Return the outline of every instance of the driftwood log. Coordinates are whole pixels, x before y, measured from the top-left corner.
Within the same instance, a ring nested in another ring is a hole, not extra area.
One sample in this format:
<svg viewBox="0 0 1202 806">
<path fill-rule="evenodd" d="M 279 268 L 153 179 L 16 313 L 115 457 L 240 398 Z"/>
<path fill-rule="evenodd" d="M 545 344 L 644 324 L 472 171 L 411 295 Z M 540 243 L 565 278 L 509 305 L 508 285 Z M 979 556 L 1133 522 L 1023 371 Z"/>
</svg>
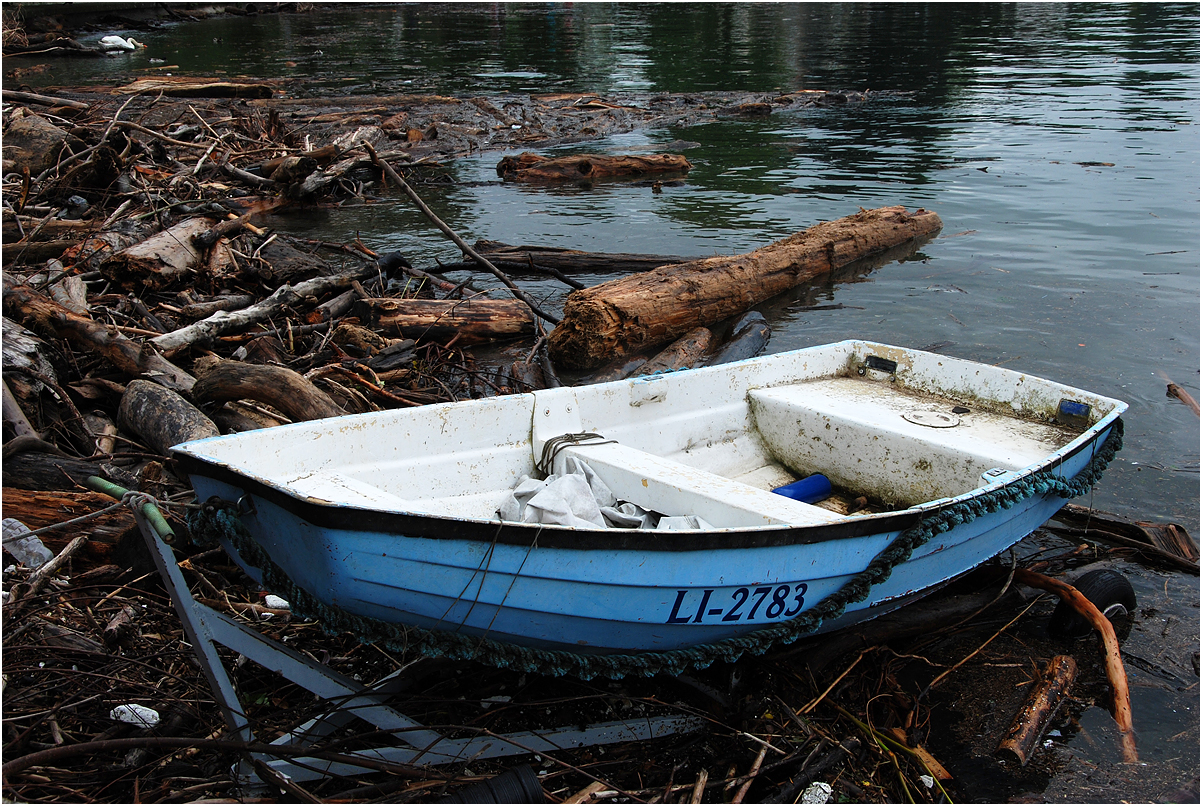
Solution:
<svg viewBox="0 0 1202 806">
<path fill-rule="evenodd" d="M 764 316 L 757 311 L 751 311 L 742 317 L 733 325 L 730 338 L 705 362 L 706 367 L 754 357 L 760 354 L 765 348 L 770 337 L 771 330 Z"/>
<path fill-rule="evenodd" d="M 725 256 L 666 266 L 570 293 L 565 304 L 563 319 L 549 335 L 549 352 L 556 363 L 572 369 L 591 369 L 643 345 L 668 342 L 699 326 L 711 325 L 739 313 L 768 298 L 848 264 L 913 240 L 931 236 L 943 226 L 937 214 L 921 209 L 908 213 L 902 206 L 863 211 L 838 220 L 822 223 L 745 255 Z"/>
<path fill-rule="evenodd" d="M 232 82 L 215 79 L 158 76 L 153 78 L 140 78 L 113 91 L 123 95 L 140 94 L 160 95 L 181 98 L 253 98 L 258 99 L 271 98 L 273 94 L 272 88 L 265 84 Z"/>
<path fill-rule="evenodd" d="M 496 241 L 478 240 L 474 245 L 475 250 L 495 265 L 512 270 L 531 269 L 569 274 L 582 272 L 626 274 L 645 271 L 670 264 L 702 260 L 705 256 L 687 256 L 634 253 L 599 253 L 553 247 L 522 245 L 511 245 Z M 442 270 L 469 269 L 477 267 L 474 261 L 444 265 Z"/>
<path fill-rule="evenodd" d="M 638 176 L 661 173 L 685 173 L 693 167 L 683 155 L 667 154 L 637 155 L 618 155 L 612 156 L 589 154 L 549 158 L 528 151 L 516 157 L 506 156 L 497 164 L 497 174 L 508 181 L 547 183 L 595 179 L 605 177 Z"/>
<path fill-rule="evenodd" d="M 445 300 L 370 298 L 357 301 L 354 307 L 355 316 L 375 329 L 417 340 L 445 342 L 458 336 L 456 344 L 464 345 L 529 336 L 535 332 L 534 317 L 529 307 L 521 301 L 509 299 L 499 300 L 476 298 L 460 300 Z"/>
<path fill-rule="evenodd" d="M 44 335 L 52 335 L 72 342 L 88 351 L 102 356 L 131 377 L 141 377 L 187 395 L 196 379 L 168 361 L 152 348 L 129 339 L 112 328 L 75 313 L 24 285 L 5 290 L 3 300 L 7 310 Z"/>
<path fill-rule="evenodd" d="M 642 365 L 634 372 L 633 376 L 643 376 L 665 371 L 671 371 L 692 366 L 699 362 L 709 349 L 713 336 L 712 331 L 704 327 L 698 327 L 676 341 Z"/>
<path fill-rule="evenodd" d="M 212 420 L 177 393 L 147 381 L 133 380 L 127 386 L 118 411 L 118 425 L 127 432 L 138 436 L 149 449 L 158 455 L 166 456 L 171 446 L 187 441 L 220 435 L 220 431 Z"/>
<path fill-rule="evenodd" d="M 1016 715 L 1008 731 L 999 744 L 996 754 L 1016 760 L 1024 767 L 1029 760 L 1031 754 L 1051 719 L 1069 693 L 1076 677 L 1077 665 L 1072 656 L 1058 655 L 1051 659 L 1030 691 Z"/>
<path fill-rule="evenodd" d="M 229 360 L 222 360 L 215 363 L 203 373 L 193 389 L 193 398 L 197 403 L 220 402 L 247 399 L 269 404 L 295 422 L 338 416 L 347 413 L 326 394 L 297 372 L 284 367 L 252 364 Z"/>
<path fill-rule="evenodd" d="M 106 476 L 97 464 L 55 453 L 35 450 L 6 453 L 3 462 L 3 487 L 31 490 L 70 490 L 80 488 L 86 479 L 92 476 Z M 5 448 L 10 446 L 17 440 L 12 440 Z M 4 505 L 7 509 L 7 498 Z"/>
</svg>

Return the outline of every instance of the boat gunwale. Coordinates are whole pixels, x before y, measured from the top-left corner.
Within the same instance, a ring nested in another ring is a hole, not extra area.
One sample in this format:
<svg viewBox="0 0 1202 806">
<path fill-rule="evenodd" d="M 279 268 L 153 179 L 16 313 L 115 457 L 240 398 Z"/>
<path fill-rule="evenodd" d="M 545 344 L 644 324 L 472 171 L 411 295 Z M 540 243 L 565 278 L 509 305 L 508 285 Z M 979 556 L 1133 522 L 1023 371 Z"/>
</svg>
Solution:
<svg viewBox="0 0 1202 806">
<path fill-rule="evenodd" d="M 903 510 L 859 516 L 825 524 L 742 527 L 705 530 L 582 529 L 551 525 L 459 518 L 442 515 L 378 510 L 306 497 L 188 452 L 171 451 L 181 471 L 237 487 L 245 493 L 265 499 L 312 526 L 329 530 L 369 532 L 415 538 L 582 550 L 633 550 L 661 552 L 778 547 L 866 537 L 905 530 L 933 511 L 1018 482 L 1038 472 L 1055 468 L 1099 442 L 1127 408 L 1121 404 L 1067 445 L 1004 480 L 978 487 L 957 496 L 929 501 Z"/>
</svg>

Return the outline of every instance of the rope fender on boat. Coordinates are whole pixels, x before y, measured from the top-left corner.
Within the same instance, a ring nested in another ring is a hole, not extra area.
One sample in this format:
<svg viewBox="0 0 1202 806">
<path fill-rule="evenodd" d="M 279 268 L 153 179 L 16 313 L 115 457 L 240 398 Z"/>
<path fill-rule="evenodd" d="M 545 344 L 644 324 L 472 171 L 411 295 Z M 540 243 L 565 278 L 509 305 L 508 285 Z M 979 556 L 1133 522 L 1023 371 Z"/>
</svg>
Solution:
<svg viewBox="0 0 1202 806">
<path fill-rule="evenodd" d="M 497 667 L 555 676 L 571 675 L 579 678 L 672 675 L 707 667 L 716 661 L 733 662 L 746 653 L 761 655 L 777 644 L 789 644 L 817 629 L 823 622 L 840 616 L 848 606 L 865 600 L 872 588 L 888 579 L 895 567 L 907 561 L 915 550 L 940 534 L 985 515 L 1006 510 L 1033 496 L 1051 494 L 1067 499 L 1081 496 L 1092 488 L 1123 445 L 1123 421 L 1116 419 L 1107 438 L 1082 471 L 1068 481 L 1049 470 L 1038 471 L 968 500 L 955 502 L 923 516 L 919 523 L 906 530 L 845 585 L 793 619 L 763 627 L 744 635 L 682 649 L 607 655 L 588 655 L 559 650 L 538 649 L 461 633 L 396 624 L 354 614 L 321 601 L 292 581 L 244 528 L 235 504 L 215 498 L 190 514 L 187 522 L 197 544 L 212 545 L 225 536 L 246 563 L 261 570 L 265 587 L 288 600 L 296 616 L 317 620 L 328 634 L 351 632 L 364 644 L 378 644 L 392 652 L 417 651 L 427 656 L 484 662 Z"/>
</svg>

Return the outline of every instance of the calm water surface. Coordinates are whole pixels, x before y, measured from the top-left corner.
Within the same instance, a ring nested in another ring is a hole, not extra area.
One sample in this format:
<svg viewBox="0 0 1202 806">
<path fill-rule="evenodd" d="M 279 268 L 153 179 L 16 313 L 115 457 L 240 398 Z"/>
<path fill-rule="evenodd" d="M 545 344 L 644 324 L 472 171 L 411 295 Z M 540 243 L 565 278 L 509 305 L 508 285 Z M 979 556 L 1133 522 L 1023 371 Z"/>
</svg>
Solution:
<svg viewBox="0 0 1202 806">
<path fill-rule="evenodd" d="M 451 168 L 459 186 L 423 192 L 432 208 L 463 236 L 604 251 L 712 254 L 746 251 L 819 222 L 881 205 L 927 206 L 943 217 L 944 232 L 910 260 L 881 267 L 863 281 L 808 289 L 760 305 L 773 327 L 771 353 L 856 336 L 916 347 L 946 342 L 943 353 L 1047 376 L 1130 402 L 1125 448 L 1087 503 L 1140 520 L 1174 520 L 1198 535 L 1199 421 L 1184 405 L 1165 396 L 1166 378 L 1199 395 L 1199 14 L 1197 5 L 917 5 L 580 5 L 563 6 L 366 6 L 169 26 L 148 35 L 149 50 L 96 65 L 64 65 L 48 82 L 73 83 L 72 70 L 91 70 L 87 80 L 123 81 L 147 70 L 149 57 L 165 59 L 182 73 L 307 78 L 291 94 L 425 92 L 464 95 L 542 92 L 656 93 L 710 90 L 883 89 L 914 93 L 857 105 L 772 114 L 767 120 L 642 131 L 559 151 L 629 151 L 681 139 L 700 143 L 685 153 L 696 166 L 685 183 L 662 192 L 618 183 L 548 191 L 500 184 L 493 170 L 500 153 L 459 161 Z M 1126 648 L 1173 671 L 1176 683 L 1132 670 L 1134 711 L 1148 770 L 1116 782 L 1115 796 L 1148 800 L 1198 767 L 1197 678 L 1188 661 L 1198 644 L 1198 579 L 1127 566 L 1146 609 Z M 397 201 L 276 222 L 332 240 L 361 239 L 377 250 L 402 249 L 421 267 L 458 260 L 457 251 L 405 202 Z M 1072 783 L 1065 776 L 1048 784 L 1048 798 L 1073 800 Z M 530 287 L 553 307 L 563 299 L 562 287 L 537 283 Z M 1110 737 L 1105 710 L 1094 708 L 1090 731 Z M 813 302 L 842 303 L 841 310 L 806 311 Z M 1092 752 L 1081 740 L 1065 741 L 1083 759 Z"/>
</svg>

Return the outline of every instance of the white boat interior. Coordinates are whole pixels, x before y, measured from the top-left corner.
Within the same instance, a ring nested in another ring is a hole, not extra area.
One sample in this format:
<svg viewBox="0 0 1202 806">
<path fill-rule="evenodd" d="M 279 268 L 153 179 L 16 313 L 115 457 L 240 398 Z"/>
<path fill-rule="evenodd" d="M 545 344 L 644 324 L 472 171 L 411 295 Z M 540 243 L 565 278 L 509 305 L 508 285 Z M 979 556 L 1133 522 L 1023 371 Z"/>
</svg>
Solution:
<svg viewBox="0 0 1202 806">
<path fill-rule="evenodd" d="M 968 493 L 1013 472 L 1051 461 L 1072 448 L 1089 427 L 1124 408 L 1121 402 L 1010 370 L 868 342 L 849 341 L 719 366 L 583 387 L 564 387 L 525 394 L 336 418 L 193 442 L 182 450 L 308 500 L 366 509 L 496 522 L 498 506 L 523 476 L 534 476 L 546 442 L 564 434 L 595 433 L 604 439 L 563 446 L 557 457 L 574 456 L 587 462 L 619 498 L 666 515 L 697 515 L 721 530 L 827 524 L 850 516 L 771 493 L 771 489 L 819 472 L 847 496 L 865 496 L 877 504 L 874 511 L 891 511 Z"/>
</svg>

